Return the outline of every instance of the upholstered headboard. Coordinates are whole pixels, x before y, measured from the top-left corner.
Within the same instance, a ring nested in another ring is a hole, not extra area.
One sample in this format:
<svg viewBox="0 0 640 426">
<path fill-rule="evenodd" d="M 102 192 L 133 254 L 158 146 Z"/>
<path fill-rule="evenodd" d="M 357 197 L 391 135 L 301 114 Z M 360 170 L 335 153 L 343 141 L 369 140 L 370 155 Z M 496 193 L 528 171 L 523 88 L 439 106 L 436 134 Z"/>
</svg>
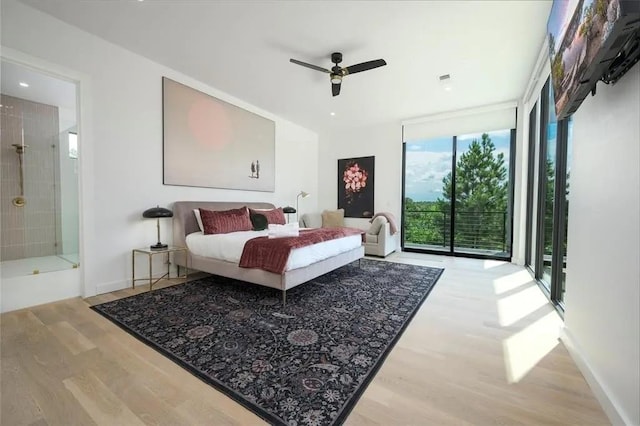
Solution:
<svg viewBox="0 0 640 426">
<path fill-rule="evenodd" d="M 185 239 L 186 235 L 199 230 L 193 210 L 197 208 L 204 208 L 210 210 L 226 210 L 240 208 L 244 206 L 257 209 L 271 209 L 275 208 L 274 204 L 262 202 L 226 202 L 204 201 L 178 201 L 173 203 L 173 244 L 176 246 L 186 246 Z"/>
</svg>

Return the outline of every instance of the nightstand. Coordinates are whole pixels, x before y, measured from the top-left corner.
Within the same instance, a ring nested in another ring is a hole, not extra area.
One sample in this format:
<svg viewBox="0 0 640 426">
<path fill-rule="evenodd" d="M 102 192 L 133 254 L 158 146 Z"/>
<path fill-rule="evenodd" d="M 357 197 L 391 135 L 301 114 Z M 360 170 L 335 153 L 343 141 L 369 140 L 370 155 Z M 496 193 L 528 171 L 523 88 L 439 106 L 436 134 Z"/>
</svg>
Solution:
<svg viewBox="0 0 640 426">
<path fill-rule="evenodd" d="M 163 279 L 170 279 L 170 262 L 172 253 L 183 252 L 186 260 L 188 257 L 188 249 L 185 247 L 170 246 L 164 249 L 153 250 L 149 247 L 134 249 L 132 251 L 132 285 L 135 289 L 135 282 L 138 281 L 148 280 L 150 286 L 149 291 L 151 291 L 154 284 Z M 148 256 L 149 268 L 149 276 L 144 278 L 136 278 L 135 271 L 135 264 L 136 254 L 144 254 Z M 153 257 L 156 255 L 166 255 L 167 268 L 167 272 L 158 277 L 153 277 Z M 184 267 L 184 275 L 179 275 L 180 269 L 178 265 L 178 274 L 175 278 L 184 278 L 184 282 L 187 283 L 188 272 L 188 268 Z"/>
</svg>

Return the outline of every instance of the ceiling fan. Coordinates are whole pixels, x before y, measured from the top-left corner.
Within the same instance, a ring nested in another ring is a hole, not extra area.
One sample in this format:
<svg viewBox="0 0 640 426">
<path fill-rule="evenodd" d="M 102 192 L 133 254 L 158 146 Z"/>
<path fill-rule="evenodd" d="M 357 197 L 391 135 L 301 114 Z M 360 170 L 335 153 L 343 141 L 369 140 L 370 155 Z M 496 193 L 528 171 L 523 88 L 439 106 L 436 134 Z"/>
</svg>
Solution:
<svg viewBox="0 0 640 426">
<path fill-rule="evenodd" d="M 335 65 L 330 70 L 294 59 L 290 59 L 290 62 L 315 70 L 329 74 L 332 86 L 332 92 L 333 96 L 337 96 L 340 92 L 342 79 L 347 75 L 369 70 L 386 65 L 386 61 L 382 59 L 373 60 L 345 67 L 340 67 L 338 64 L 342 62 L 342 53 L 338 52 L 331 53 L 331 60 Z"/>
</svg>

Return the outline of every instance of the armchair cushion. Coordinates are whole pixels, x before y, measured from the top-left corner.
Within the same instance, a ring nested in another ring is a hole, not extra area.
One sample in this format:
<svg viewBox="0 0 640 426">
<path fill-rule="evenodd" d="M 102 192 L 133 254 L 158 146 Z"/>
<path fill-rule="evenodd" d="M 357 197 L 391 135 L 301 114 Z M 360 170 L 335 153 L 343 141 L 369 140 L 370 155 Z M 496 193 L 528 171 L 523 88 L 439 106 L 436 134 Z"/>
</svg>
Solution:
<svg viewBox="0 0 640 426">
<path fill-rule="evenodd" d="M 365 236 L 365 243 L 377 244 L 378 242 L 378 234 L 374 234 L 366 233 Z"/>
</svg>

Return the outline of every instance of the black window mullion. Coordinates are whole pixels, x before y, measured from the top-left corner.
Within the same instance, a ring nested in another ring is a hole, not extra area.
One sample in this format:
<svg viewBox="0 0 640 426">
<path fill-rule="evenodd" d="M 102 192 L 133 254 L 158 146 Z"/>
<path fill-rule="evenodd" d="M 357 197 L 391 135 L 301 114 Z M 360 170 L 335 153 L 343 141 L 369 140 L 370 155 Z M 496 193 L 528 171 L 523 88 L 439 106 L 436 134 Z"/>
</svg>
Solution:
<svg viewBox="0 0 640 426">
<path fill-rule="evenodd" d="M 531 257 L 532 259 L 531 247 L 533 224 L 533 205 L 535 165 L 536 131 L 537 121 L 536 123 L 537 103 L 532 109 L 529 118 L 528 164 L 527 179 L 526 222 L 526 231 L 525 238 L 526 242 L 525 249 L 525 265 L 531 266 Z"/>
<path fill-rule="evenodd" d="M 552 301 L 557 302 L 561 299 L 561 291 L 564 251 L 562 248 L 564 237 L 566 224 L 564 219 L 566 208 L 566 201 L 565 197 L 566 185 L 567 145 L 568 121 L 569 120 L 565 119 L 558 122 L 558 130 L 556 142 L 556 159 L 555 182 L 554 205 L 553 220 L 554 224 L 553 231 L 553 253 L 552 260 L 551 297 Z"/>
<path fill-rule="evenodd" d="M 405 247 L 405 227 L 406 223 L 405 218 L 406 213 L 405 210 L 406 205 L 405 201 L 406 193 L 405 195 L 406 175 L 406 144 L 404 141 L 404 127 L 402 127 L 402 189 L 401 212 L 401 230 L 400 228 L 401 236 L 400 234 L 401 242 L 401 250 L 404 251 Z"/>
<path fill-rule="evenodd" d="M 508 222 L 508 227 L 505 222 L 506 231 L 509 235 L 503 241 L 504 245 L 508 243 L 508 251 L 511 255 L 513 252 L 513 209 L 515 174 L 515 163 L 514 159 L 516 158 L 516 130 L 515 128 L 510 131 L 510 149 L 509 174 L 508 183 L 509 187 L 507 205 L 507 217 L 505 218 Z M 517 108 L 516 110 L 516 123 L 517 121 Z"/>
<path fill-rule="evenodd" d="M 456 197 L 456 174 L 457 152 L 457 136 L 453 136 L 452 141 L 452 169 L 451 190 L 450 221 L 450 253 L 454 253 L 455 241 L 455 237 L 454 233 L 455 229 Z"/>
<path fill-rule="evenodd" d="M 546 187 L 547 183 L 546 174 L 547 150 L 546 143 L 542 143 L 546 138 L 548 126 L 549 108 L 549 88 L 550 80 L 547 80 L 543 88 L 541 100 L 540 140 L 539 147 L 538 180 L 538 199 L 536 227 L 536 257 L 534 273 L 536 279 L 541 279 L 543 274 L 544 262 L 544 226 L 546 202 Z"/>
</svg>

